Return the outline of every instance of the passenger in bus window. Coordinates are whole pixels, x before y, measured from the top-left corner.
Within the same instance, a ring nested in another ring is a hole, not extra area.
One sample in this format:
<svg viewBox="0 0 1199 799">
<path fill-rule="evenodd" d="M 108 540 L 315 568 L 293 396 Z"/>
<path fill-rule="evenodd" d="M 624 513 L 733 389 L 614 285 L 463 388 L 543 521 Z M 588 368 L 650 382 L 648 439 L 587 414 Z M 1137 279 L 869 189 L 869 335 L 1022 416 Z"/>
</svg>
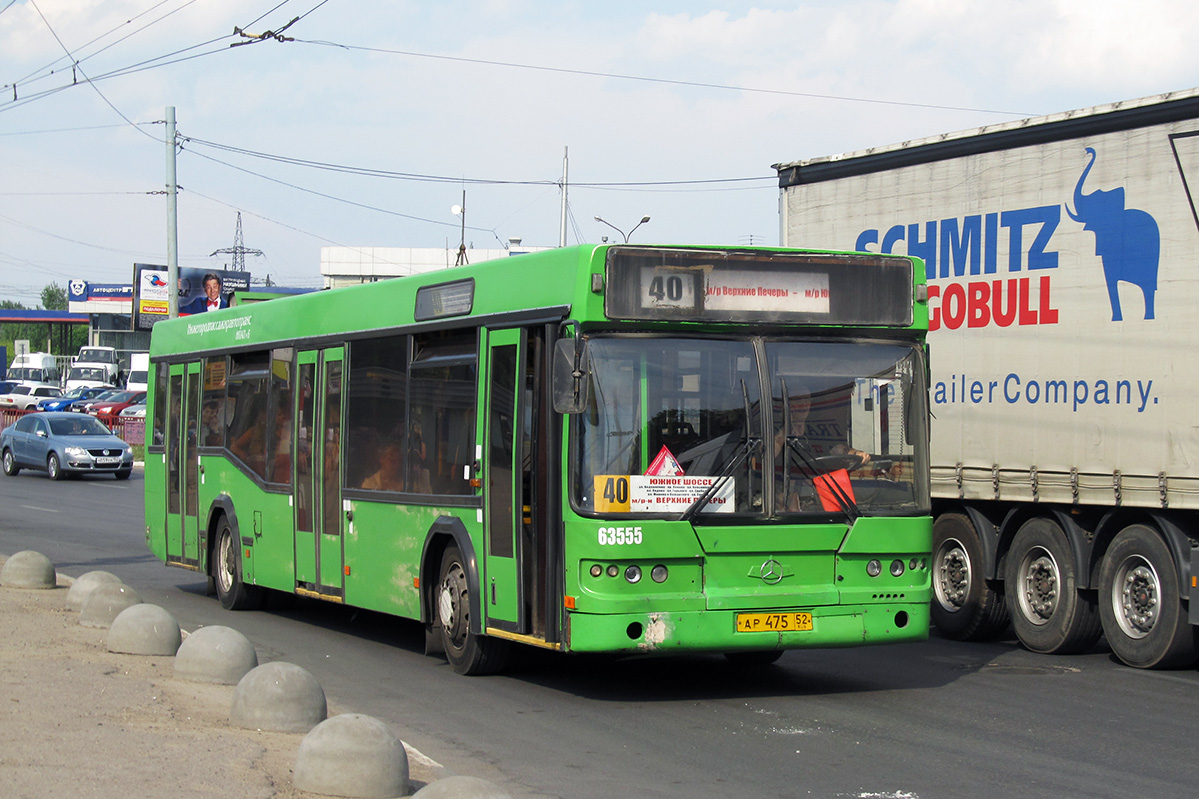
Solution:
<svg viewBox="0 0 1199 799">
<path fill-rule="evenodd" d="M 402 457 L 400 444 L 390 440 L 380 448 L 378 456 L 379 464 L 379 469 L 364 480 L 361 487 L 368 490 L 391 491 L 404 491 L 402 468 Z"/>
</svg>

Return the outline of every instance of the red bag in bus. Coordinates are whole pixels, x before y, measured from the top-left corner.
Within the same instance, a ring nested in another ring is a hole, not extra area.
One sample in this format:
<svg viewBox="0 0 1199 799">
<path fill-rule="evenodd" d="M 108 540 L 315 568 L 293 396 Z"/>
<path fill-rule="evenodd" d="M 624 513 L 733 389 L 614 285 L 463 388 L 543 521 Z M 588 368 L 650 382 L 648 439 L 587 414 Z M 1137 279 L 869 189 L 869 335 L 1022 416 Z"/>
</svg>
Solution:
<svg viewBox="0 0 1199 799">
<path fill-rule="evenodd" d="M 856 502 L 847 469 L 840 469 L 815 477 L 814 482 L 823 509 L 830 512 L 843 510 L 843 503 L 838 500 L 838 494 L 852 503 Z"/>
</svg>

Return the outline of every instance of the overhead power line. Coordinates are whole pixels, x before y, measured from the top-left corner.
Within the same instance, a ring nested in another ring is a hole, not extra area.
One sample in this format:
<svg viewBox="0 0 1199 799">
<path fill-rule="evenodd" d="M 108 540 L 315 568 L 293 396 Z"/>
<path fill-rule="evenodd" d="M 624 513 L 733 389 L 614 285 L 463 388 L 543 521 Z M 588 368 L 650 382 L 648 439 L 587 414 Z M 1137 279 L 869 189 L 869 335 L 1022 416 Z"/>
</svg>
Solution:
<svg viewBox="0 0 1199 799">
<path fill-rule="evenodd" d="M 929 109 L 1006 115 L 1023 117 L 1034 116 L 1032 113 L 936 104 L 826 94 L 673 79 L 521 63 L 353 45 L 320 40 L 288 39 L 296 43 L 435 60 L 593 77 L 728 91 L 776 95 L 825 100 Z"/>
<path fill-rule="evenodd" d="M 560 184 L 560 179 L 509 179 L 475 178 L 396 171 L 311 160 L 253 150 L 187 136 L 180 136 L 184 144 L 195 144 L 230 153 L 296 166 L 368 177 L 410 181 L 475 185 L 514 185 L 551 186 Z M 777 181 L 777 175 L 749 177 L 666 181 L 576 182 L 570 184 L 571 188 L 634 188 L 660 186 L 690 186 L 744 183 L 748 182 Z"/>
</svg>

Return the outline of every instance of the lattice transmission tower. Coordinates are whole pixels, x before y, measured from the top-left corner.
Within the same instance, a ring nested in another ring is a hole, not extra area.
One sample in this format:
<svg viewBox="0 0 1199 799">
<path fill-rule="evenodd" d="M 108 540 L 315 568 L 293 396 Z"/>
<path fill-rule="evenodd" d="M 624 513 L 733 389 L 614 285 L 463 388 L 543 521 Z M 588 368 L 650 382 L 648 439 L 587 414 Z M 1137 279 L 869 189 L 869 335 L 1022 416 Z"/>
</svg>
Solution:
<svg viewBox="0 0 1199 799">
<path fill-rule="evenodd" d="M 231 271 L 245 271 L 245 254 L 263 256 L 264 254 L 261 250 L 244 247 L 241 213 L 238 211 L 236 227 L 234 247 L 218 249 L 210 255 L 214 256 L 224 254 L 232 255 Z"/>
</svg>

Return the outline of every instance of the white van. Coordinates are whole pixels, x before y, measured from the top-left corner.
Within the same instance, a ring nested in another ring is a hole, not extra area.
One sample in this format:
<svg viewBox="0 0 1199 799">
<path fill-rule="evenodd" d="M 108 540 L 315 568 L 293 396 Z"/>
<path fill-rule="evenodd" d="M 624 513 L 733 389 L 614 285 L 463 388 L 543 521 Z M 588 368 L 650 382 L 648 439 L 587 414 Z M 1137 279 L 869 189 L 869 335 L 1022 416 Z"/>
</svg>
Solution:
<svg viewBox="0 0 1199 799">
<path fill-rule="evenodd" d="M 149 353 L 134 353 L 131 357 L 131 362 L 129 374 L 126 385 L 126 389 L 130 391 L 148 391 L 148 375 Z"/>
<path fill-rule="evenodd" d="M 23 383 L 52 384 L 58 386 L 60 375 L 55 357 L 48 353 L 26 353 L 16 355 L 10 365 L 6 379 Z"/>
<path fill-rule="evenodd" d="M 91 387 L 116 386 L 119 372 L 119 358 L 116 350 L 111 347 L 85 346 L 80 348 L 79 353 L 68 368 L 65 385 L 66 390 L 82 387 Z"/>
</svg>

